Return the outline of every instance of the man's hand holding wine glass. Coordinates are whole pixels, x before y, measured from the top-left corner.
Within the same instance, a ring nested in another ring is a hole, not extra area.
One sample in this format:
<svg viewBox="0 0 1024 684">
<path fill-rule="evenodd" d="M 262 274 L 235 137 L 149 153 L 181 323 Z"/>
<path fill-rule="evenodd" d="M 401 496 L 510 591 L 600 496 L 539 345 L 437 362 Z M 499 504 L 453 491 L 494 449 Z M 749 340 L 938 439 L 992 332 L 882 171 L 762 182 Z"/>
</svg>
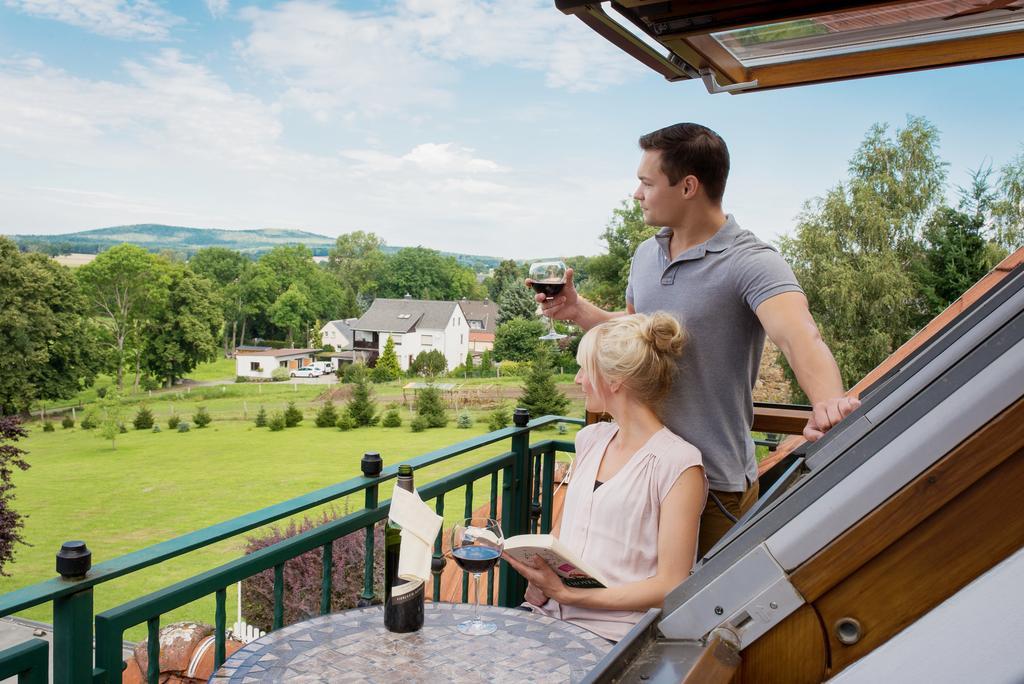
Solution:
<svg viewBox="0 0 1024 684">
<path fill-rule="evenodd" d="M 550 298 L 546 294 L 539 292 L 535 295 L 535 299 L 541 306 L 543 316 L 557 320 L 573 320 L 576 306 L 579 298 L 573 283 L 573 268 L 565 268 L 564 285 L 558 294 Z M 534 280 L 528 277 L 525 282 L 528 287 L 534 287 Z"/>
</svg>

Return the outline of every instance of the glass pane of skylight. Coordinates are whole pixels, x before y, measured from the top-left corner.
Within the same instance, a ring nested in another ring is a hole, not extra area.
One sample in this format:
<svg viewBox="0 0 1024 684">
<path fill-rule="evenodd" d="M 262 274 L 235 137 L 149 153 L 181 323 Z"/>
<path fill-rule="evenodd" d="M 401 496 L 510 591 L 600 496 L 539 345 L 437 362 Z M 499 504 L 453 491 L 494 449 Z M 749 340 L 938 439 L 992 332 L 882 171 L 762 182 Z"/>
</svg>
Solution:
<svg viewBox="0 0 1024 684">
<path fill-rule="evenodd" d="M 830 14 L 810 18 L 720 32 L 711 34 L 744 65 L 753 66 L 885 48 L 918 44 L 1024 29 L 1024 0 L 921 0 L 898 5 Z"/>
</svg>

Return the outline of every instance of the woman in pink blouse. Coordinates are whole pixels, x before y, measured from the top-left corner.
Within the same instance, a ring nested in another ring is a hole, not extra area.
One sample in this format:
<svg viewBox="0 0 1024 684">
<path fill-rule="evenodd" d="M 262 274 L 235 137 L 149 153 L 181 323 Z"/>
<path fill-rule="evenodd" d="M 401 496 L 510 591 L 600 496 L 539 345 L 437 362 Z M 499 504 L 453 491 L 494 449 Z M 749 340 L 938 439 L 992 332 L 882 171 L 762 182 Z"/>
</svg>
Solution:
<svg viewBox="0 0 1024 684">
<path fill-rule="evenodd" d="M 582 385 L 588 411 L 610 413 L 616 423 L 599 423 L 582 428 L 576 438 L 576 455 L 561 517 L 552 532 L 588 565 L 596 567 L 608 580 L 608 588 L 586 589 L 566 587 L 544 561 L 535 557 L 533 566 L 505 559 L 530 582 L 525 598 L 532 610 L 578 624 L 614 642 L 622 638 L 650 607 L 661 607 L 666 595 L 687 577 L 695 560 L 699 520 L 708 491 L 699 449 L 669 431 L 661 422 L 657 411 L 671 384 L 684 341 L 683 331 L 674 317 L 660 312 L 648 316 L 639 314 L 620 317 L 593 328 L 582 338 L 577 356 L 581 368 L 575 381 Z"/>
</svg>

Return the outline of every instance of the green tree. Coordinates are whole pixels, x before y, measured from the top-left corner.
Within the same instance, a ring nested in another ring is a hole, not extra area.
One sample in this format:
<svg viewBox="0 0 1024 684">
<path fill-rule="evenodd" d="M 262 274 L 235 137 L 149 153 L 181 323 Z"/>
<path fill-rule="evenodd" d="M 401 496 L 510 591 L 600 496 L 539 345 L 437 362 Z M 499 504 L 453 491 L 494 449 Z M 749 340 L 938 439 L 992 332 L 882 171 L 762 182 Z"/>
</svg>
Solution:
<svg viewBox="0 0 1024 684">
<path fill-rule="evenodd" d="M 499 301 L 506 290 L 515 288 L 525 289 L 524 282 L 527 275 L 527 268 L 514 260 L 509 259 L 501 261 L 492 274 L 485 282 L 490 299 L 495 302 Z"/>
<path fill-rule="evenodd" d="M 431 377 L 443 374 L 447 368 L 447 361 L 443 353 L 440 350 L 435 349 L 427 351 L 421 351 L 414 359 L 410 366 L 409 371 L 410 375 Z"/>
<path fill-rule="evenodd" d="M 199 363 L 212 360 L 217 356 L 219 334 L 223 324 L 223 313 L 217 302 L 213 285 L 207 280 L 181 265 L 164 263 L 158 285 L 152 289 L 149 314 L 143 325 L 141 367 L 165 382 L 168 387 L 195 369 Z"/>
<path fill-rule="evenodd" d="M 538 346 L 542 343 L 538 338 L 546 333 L 545 325 L 540 320 L 529 320 L 515 319 L 499 325 L 496 331 L 493 355 L 496 360 L 528 361 L 532 359 Z"/>
<path fill-rule="evenodd" d="M 627 199 L 615 210 L 602 236 L 606 244 L 606 253 L 586 260 L 586 279 L 574 277 L 574 281 L 582 295 L 603 308 L 622 311 L 625 307 L 625 294 L 632 257 L 639 245 L 657 232 L 658 228 L 645 225 L 639 201 Z"/>
<path fill-rule="evenodd" d="M 373 370 L 373 381 L 380 383 L 391 381 L 400 377 L 402 372 L 399 363 L 393 339 L 390 335 L 385 344 L 384 350 L 378 359 Z"/>
<path fill-rule="evenodd" d="M 373 398 L 373 391 L 365 375 L 359 375 L 355 381 L 352 397 L 347 405 L 347 412 L 356 426 L 369 426 L 376 425 L 379 420 L 376 410 L 376 403 Z"/>
<path fill-rule="evenodd" d="M 4 569 L 14 558 L 15 544 L 24 543 L 20 530 L 24 527 L 23 516 L 11 507 L 14 497 L 14 484 L 11 477 L 15 468 L 25 471 L 30 467 L 25 459 L 26 451 L 13 443 L 25 438 L 29 435 L 22 426 L 20 418 L 15 416 L 0 416 L 0 576 L 10 576 Z"/>
<path fill-rule="evenodd" d="M 238 342 L 239 325 L 244 325 L 245 309 L 245 291 L 243 284 L 247 275 L 253 268 L 253 263 L 249 258 L 234 250 L 220 247 L 210 247 L 199 250 L 188 261 L 189 269 L 216 285 L 217 304 L 221 307 L 223 318 L 225 323 L 222 336 L 225 356 L 229 355 Z"/>
<path fill-rule="evenodd" d="M 297 284 L 293 283 L 288 289 L 277 298 L 268 312 L 270 320 L 277 326 L 287 332 L 289 347 L 294 346 L 295 335 L 304 328 L 305 322 L 309 321 L 312 315 L 309 299 Z"/>
<path fill-rule="evenodd" d="M 133 425 L 136 430 L 148 430 L 152 428 L 154 424 L 154 417 L 152 411 L 147 406 L 142 405 L 137 412 L 133 420 Z"/>
<path fill-rule="evenodd" d="M 339 305 L 339 314 L 340 319 L 357 318 L 363 313 L 358 304 L 357 298 L 354 289 L 347 285 L 343 290 L 342 300 Z"/>
<path fill-rule="evenodd" d="M 27 411 L 34 401 L 72 398 L 80 389 L 91 385 L 101 364 L 100 327 L 89 319 L 85 300 L 71 271 L 41 254 L 21 254 L 13 242 L 0 235 L 0 350 L 0 415 Z"/>
<path fill-rule="evenodd" d="M 490 349 L 485 349 L 481 356 L 480 365 L 480 370 L 482 375 L 489 375 L 492 370 L 492 353 Z"/>
<path fill-rule="evenodd" d="M 256 427 L 263 427 L 267 425 L 267 416 L 265 408 L 261 405 L 257 414 L 255 418 L 254 423 Z"/>
<path fill-rule="evenodd" d="M 467 353 L 466 358 L 464 363 L 464 367 L 467 374 L 471 374 L 474 369 L 474 358 L 473 351 L 469 350 Z"/>
<path fill-rule="evenodd" d="M 959 210 L 944 206 L 937 209 L 924 229 L 924 259 L 916 263 L 916 278 L 927 308 L 925 319 L 930 319 L 937 315 L 988 272 L 993 264 L 988 263 L 989 252 L 987 243 L 982 234 L 991 197 L 987 190 L 987 171 L 980 170 L 974 173 L 972 191 L 964 191 Z"/>
<path fill-rule="evenodd" d="M 321 407 L 318 412 L 315 419 L 315 423 L 318 428 L 334 427 L 338 419 L 338 415 L 336 410 L 332 401 L 326 400 Z"/>
<path fill-rule="evenodd" d="M 378 297 L 402 298 L 406 293 L 420 299 L 453 301 L 461 298 L 478 299 L 483 297 L 483 288 L 477 283 L 475 273 L 470 269 L 460 266 L 454 257 L 441 255 L 438 251 L 420 247 L 402 249 L 387 257 L 384 269 L 379 278 Z"/>
<path fill-rule="evenodd" d="M 547 415 L 563 415 L 569 405 L 569 400 L 555 385 L 552 364 L 552 354 L 547 344 L 543 344 L 538 346 L 531 363 L 529 372 L 525 379 L 520 404 L 529 409 L 531 416 L 536 417 Z"/>
<path fill-rule="evenodd" d="M 159 269 L 159 263 L 156 257 L 140 247 L 123 243 L 99 254 L 96 259 L 77 270 L 76 274 L 91 311 L 99 317 L 107 334 L 103 337 L 112 354 L 112 365 L 115 372 L 117 389 L 124 390 L 123 376 L 129 345 L 136 345 L 137 354 L 141 354 L 140 341 L 140 330 L 149 313 L 153 298 L 154 281 L 153 276 Z"/>
<path fill-rule="evenodd" d="M 212 417 L 206 408 L 202 406 L 198 406 L 195 414 L 193 414 L 193 421 L 197 428 L 204 428 L 212 422 Z"/>
<path fill-rule="evenodd" d="M 822 335 L 836 357 L 845 385 L 851 386 L 911 336 L 928 313 L 913 275 L 913 264 L 923 256 L 918 235 L 942 199 L 946 165 L 938 157 L 939 134 L 935 127 L 922 118 L 911 117 L 892 137 L 884 124 L 873 125 L 849 165 L 850 177 L 822 197 L 806 205 L 793 236 L 780 239 L 780 251 L 789 262 L 805 292 Z M 795 398 L 803 398 L 788 363 L 786 369 Z"/>
<path fill-rule="evenodd" d="M 351 313 L 355 308 L 355 298 L 357 294 L 364 293 L 372 296 L 376 294 L 378 280 L 383 272 L 386 257 L 382 249 L 384 242 L 372 232 L 356 231 L 338 236 L 328 255 L 328 269 L 351 295 L 352 307 L 340 314 L 341 318 L 359 316 L 360 312 Z M 346 300 L 345 308 L 350 304 Z"/>
<path fill-rule="evenodd" d="M 99 404 L 99 437 L 111 441 L 112 449 L 116 450 L 116 438 L 121 433 L 123 424 L 122 417 L 122 406 L 120 394 L 109 391 Z"/>
<path fill-rule="evenodd" d="M 1007 252 L 1015 251 L 1024 245 L 1024 146 L 1022 151 L 1009 162 L 1002 167 L 998 184 L 998 192 L 993 203 L 994 232 L 993 240 Z"/>
<path fill-rule="evenodd" d="M 520 281 L 516 286 L 506 288 L 497 301 L 498 307 L 498 317 L 497 321 L 499 324 L 514 320 L 537 320 L 537 305 L 534 291 L 526 287 Z"/>
<path fill-rule="evenodd" d="M 298 408 L 294 401 L 288 403 L 283 415 L 286 428 L 296 427 L 302 421 L 304 417 L 301 409 Z"/>
<path fill-rule="evenodd" d="M 434 384 L 430 383 L 417 392 L 416 403 L 417 415 L 425 421 L 428 427 L 434 428 L 447 426 L 448 418 L 440 391 Z"/>
</svg>

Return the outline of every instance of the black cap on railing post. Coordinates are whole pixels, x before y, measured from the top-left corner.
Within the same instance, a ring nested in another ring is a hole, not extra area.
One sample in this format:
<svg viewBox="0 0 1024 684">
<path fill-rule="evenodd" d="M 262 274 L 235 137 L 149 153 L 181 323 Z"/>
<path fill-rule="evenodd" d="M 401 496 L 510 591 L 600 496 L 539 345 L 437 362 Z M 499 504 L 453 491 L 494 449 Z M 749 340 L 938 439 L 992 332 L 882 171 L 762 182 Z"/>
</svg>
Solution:
<svg viewBox="0 0 1024 684">
<path fill-rule="evenodd" d="M 381 456 L 378 452 L 365 452 L 361 460 L 361 466 L 362 474 L 366 477 L 371 477 L 375 478 L 380 476 L 383 464 Z"/>
<path fill-rule="evenodd" d="M 525 427 L 530 419 L 529 411 L 527 408 L 519 407 L 514 410 L 513 418 L 513 422 L 516 427 Z"/>
<path fill-rule="evenodd" d="M 87 547 L 84 541 L 75 540 L 65 542 L 56 556 L 56 571 L 65 579 L 70 580 L 83 578 L 91 568 L 92 553 Z"/>
</svg>

